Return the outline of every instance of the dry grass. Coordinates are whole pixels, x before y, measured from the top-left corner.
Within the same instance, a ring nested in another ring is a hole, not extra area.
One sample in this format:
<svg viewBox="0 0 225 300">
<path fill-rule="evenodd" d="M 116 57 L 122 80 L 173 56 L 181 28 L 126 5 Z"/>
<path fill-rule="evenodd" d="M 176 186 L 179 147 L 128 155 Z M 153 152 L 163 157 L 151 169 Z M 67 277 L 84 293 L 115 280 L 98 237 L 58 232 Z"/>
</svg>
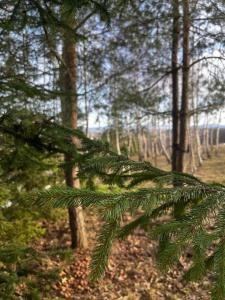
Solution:
<svg viewBox="0 0 225 300">
<path fill-rule="evenodd" d="M 223 184 L 225 183 L 225 146 L 222 150 L 221 148 L 220 154 L 218 156 L 214 156 L 211 158 L 203 162 L 203 164 L 198 170 L 195 175 L 203 180 L 203 181 L 208 182 L 215 182 Z"/>
<path fill-rule="evenodd" d="M 213 154 L 211 158 L 205 159 L 202 166 L 198 168 L 198 169 L 194 175 L 198 177 L 203 181 L 208 182 L 215 182 L 223 184 L 225 184 L 225 145 L 220 145 L 220 150 L 218 155 L 214 154 Z M 164 156 L 159 156 L 161 157 L 158 157 L 154 164 L 155 165 L 159 168 L 168 171 L 172 168 L 170 166 L 167 162 Z M 187 172 L 190 172 L 189 165 L 187 162 Z"/>
</svg>

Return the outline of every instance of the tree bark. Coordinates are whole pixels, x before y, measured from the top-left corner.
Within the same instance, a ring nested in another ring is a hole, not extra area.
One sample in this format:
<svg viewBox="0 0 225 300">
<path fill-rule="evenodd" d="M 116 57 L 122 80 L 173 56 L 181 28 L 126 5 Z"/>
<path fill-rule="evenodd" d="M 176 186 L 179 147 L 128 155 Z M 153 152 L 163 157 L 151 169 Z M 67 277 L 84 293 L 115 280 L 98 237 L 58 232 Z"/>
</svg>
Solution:
<svg viewBox="0 0 225 300">
<path fill-rule="evenodd" d="M 194 119 L 195 138 L 196 142 L 196 149 L 198 161 L 198 166 L 202 166 L 203 162 L 202 153 L 202 147 L 200 135 L 199 128 L 199 117 L 197 112 L 193 117 Z M 199 82 L 200 78 L 199 74 L 200 68 L 199 66 L 197 70 L 196 88 L 196 97 L 197 98 L 193 97 L 193 109 L 196 110 L 197 110 L 199 102 Z"/>
<path fill-rule="evenodd" d="M 63 62 L 63 66 L 61 66 L 61 87 L 63 94 L 61 98 L 62 116 L 62 121 L 63 125 L 73 129 L 77 129 L 77 106 L 76 83 L 77 78 L 76 71 L 76 52 L 74 40 L 68 33 L 64 33 L 63 38 L 63 51 L 62 56 Z M 70 207 L 68 209 L 69 219 L 69 223 L 71 234 L 71 247 L 74 248 L 78 247 L 83 248 L 87 248 L 87 241 L 84 224 L 84 219 L 82 209 L 81 207 L 77 208 Z M 72 164 L 72 158 L 69 154 L 65 154 L 65 161 L 66 165 L 65 170 L 65 180 L 68 187 L 76 188 L 80 188 L 80 183 L 77 177 L 77 169 Z M 76 138 L 71 137 L 72 143 L 77 144 Z"/>
<path fill-rule="evenodd" d="M 218 121 L 216 132 L 216 142 L 215 140 L 216 148 L 216 153 L 217 157 L 219 155 L 219 151 L 220 137 L 220 126 L 222 114 L 222 113 L 221 109 L 219 112 L 219 116 Z"/>
<path fill-rule="evenodd" d="M 118 155 L 121 155 L 120 139 L 119 132 L 119 121 L 117 113 L 116 114 L 114 122 L 115 120 L 115 136 L 116 146 L 116 150 Z"/>
<path fill-rule="evenodd" d="M 141 130 L 142 131 L 140 119 L 142 118 L 140 118 L 140 114 L 137 110 L 136 115 L 136 129 L 137 133 L 138 149 L 138 157 L 139 161 L 144 161 L 144 152 L 143 145 L 142 134 Z"/>
<path fill-rule="evenodd" d="M 181 101 L 180 124 L 180 130 L 179 134 L 180 136 L 179 151 L 178 160 L 177 171 L 184 172 L 184 166 L 185 154 L 187 151 L 187 133 L 188 121 L 189 115 L 188 117 L 189 103 L 189 62 L 189 32 L 190 28 L 189 11 L 189 0 L 183 0 L 183 57 L 182 80 L 182 96 Z"/>
<path fill-rule="evenodd" d="M 128 115 L 127 118 L 127 130 L 128 140 L 127 145 L 128 155 L 130 158 L 132 151 L 132 133 L 130 123 L 130 119 Z"/>
<path fill-rule="evenodd" d="M 163 139 L 160 127 L 159 130 L 159 140 L 162 151 L 162 152 L 164 155 L 169 165 L 171 162 L 170 156 L 166 148 L 166 143 L 163 142 Z"/>
<path fill-rule="evenodd" d="M 110 145 L 111 141 L 110 132 L 111 134 L 110 126 L 111 128 L 110 123 L 110 119 L 108 115 L 108 121 L 106 133 L 106 136 L 108 144 Z"/>
<path fill-rule="evenodd" d="M 203 132 L 203 143 L 205 155 L 205 159 L 207 159 L 211 157 L 209 146 L 209 121 L 208 112 L 206 112 L 205 117 L 205 124 Z"/>
<path fill-rule="evenodd" d="M 142 141 L 142 145 L 144 160 L 147 160 L 148 154 L 147 155 L 148 149 L 147 140 L 146 133 L 143 127 L 142 129 L 142 135 L 141 133 Z"/>
<path fill-rule="evenodd" d="M 151 141 L 151 126 L 150 117 L 148 117 L 147 126 L 147 133 L 146 131 L 147 137 L 147 159 L 150 159 L 152 156 Z"/>
<path fill-rule="evenodd" d="M 85 132 L 88 137 L 89 131 L 89 104 L 87 90 L 87 65 L 86 50 L 85 41 L 84 44 L 84 60 L 83 64 L 84 80 L 84 95 L 85 113 Z"/>
<path fill-rule="evenodd" d="M 195 151 L 195 145 L 196 147 L 195 142 L 196 142 L 194 136 L 195 138 L 195 128 L 192 129 L 190 124 L 190 120 L 189 122 L 188 135 L 189 136 L 188 141 L 189 139 L 190 155 L 190 162 L 191 170 L 190 170 L 193 175 L 197 170 L 196 162 Z"/>
<path fill-rule="evenodd" d="M 166 131 L 164 128 L 164 132 L 162 135 L 161 124 L 160 126 L 159 116 L 157 119 L 157 133 L 159 144 L 159 145 L 161 149 L 162 154 L 164 155 L 167 161 L 167 163 L 171 164 L 171 158 L 167 150 L 166 145 L 167 143 L 166 138 L 165 134 L 166 136 Z"/>
<path fill-rule="evenodd" d="M 179 39 L 180 33 L 179 16 L 180 18 L 179 9 L 179 0 L 174 0 L 172 1 L 173 9 L 173 18 L 172 41 L 172 170 L 175 171 L 177 170 L 178 144 L 179 146 L 179 80 L 178 59 Z"/>
<path fill-rule="evenodd" d="M 214 145 L 214 132 L 215 132 L 214 128 L 211 128 L 210 131 L 210 136 L 209 140 L 210 148 L 209 146 L 211 157 L 213 155 Z"/>
<path fill-rule="evenodd" d="M 190 154 L 190 158 L 191 170 L 193 174 L 197 171 L 198 163 L 196 163 L 196 159 L 200 164 L 200 160 L 201 154 L 199 146 L 198 125 L 198 115 L 197 113 L 190 117 L 189 120 L 189 136 Z M 191 107 L 192 111 L 197 110 L 198 94 L 198 86 L 199 82 L 197 77 L 196 79 L 196 75 L 194 66 L 193 66 L 191 71 Z M 193 128 L 191 125 L 193 119 Z M 193 43 L 194 45 L 194 40 Z"/>
</svg>

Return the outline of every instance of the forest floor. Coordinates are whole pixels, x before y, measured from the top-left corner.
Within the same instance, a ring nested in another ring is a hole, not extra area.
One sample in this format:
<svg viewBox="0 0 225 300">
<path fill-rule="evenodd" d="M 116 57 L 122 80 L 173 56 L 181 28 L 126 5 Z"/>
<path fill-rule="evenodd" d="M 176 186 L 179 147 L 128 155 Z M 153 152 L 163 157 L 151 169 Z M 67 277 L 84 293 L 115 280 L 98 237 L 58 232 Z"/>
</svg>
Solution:
<svg viewBox="0 0 225 300">
<path fill-rule="evenodd" d="M 45 237 L 37 245 L 37 250 L 41 252 L 52 253 L 48 255 L 48 261 L 41 267 L 44 269 L 50 269 L 59 268 L 58 278 L 46 286 L 43 281 L 42 293 L 43 299 L 98 300 L 168 300 L 193 300 L 198 299 L 207 300 L 211 298 L 209 292 L 211 285 L 210 278 L 206 278 L 202 283 L 186 283 L 182 277 L 184 269 L 187 269 L 190 263 L 190 258 L 186 257 L 181 258 L 179 264 L 167 273 L 163 274 L 158 271 L 155 261 L 155 256 L 157 252 L 157 243 L 149 239 L 143 231 L 137 230 L 134 235 L 129 237 L 126 241 L 118 242 L 114 245 L 113 250 L 105 276 L 102 280 L 97 283 L 88 283 L 88 267 L 90 260 L 90 253 L 95 241 L 96 231 L 99 227 L 100 223 L 96 215 L 93 211 L 88 210 L 86 212 L 86 222 L 88 237 L 90 244 L 89 250 L 85 251 L 76 251 L 73 254 L 70 250 L 65 250 L 63 261 L 60 255 L 60 251 L 64 251 L 62 247 L 69 246 L 69 233 L 66 216 L 65 212 L 59 211 L 60 218 L 55 222 L 46 222 L 42 225 L 47 229 Z M 215 156 L 205 161 L 202 167 L 200 167 L 196 175 L 204 181 L 225 183 L 225 156 L 223 152 L 218 157 Z"/>
</svg>

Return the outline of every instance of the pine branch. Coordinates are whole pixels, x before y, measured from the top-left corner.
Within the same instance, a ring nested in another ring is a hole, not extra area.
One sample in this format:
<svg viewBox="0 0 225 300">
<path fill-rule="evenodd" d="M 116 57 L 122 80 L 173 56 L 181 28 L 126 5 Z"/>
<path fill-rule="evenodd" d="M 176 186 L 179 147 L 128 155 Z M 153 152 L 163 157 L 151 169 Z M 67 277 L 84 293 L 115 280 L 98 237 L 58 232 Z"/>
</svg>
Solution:
<svg viewBox="0 0 225 300">
<path fill-rule="evenodd" d="M 136 228 L 143 228 L 154 238 L 159 240 L 160 244 L 158 259 L 158 265 L 165 270 L 171 268 L 178 260 L 181 254 L 185 253 L 186 249 L 191 249 L 193 256 L 193 264 L 184 278 L 191 280 L 199 280 L 210 272 L 214 271 L 216 283 L 212 294 L 215 299 L 224 299 L 224 265 L 225 257 L 224 253 L 225 211 L 224 199 L 225 195 L 225 189 L 224 185 L 206 184 L 191 175 L 164 171 L 154 167 L 148 162 L 140 162 L 134 161 L 125 156 L 116 154 L 109 149 L 109 145 L 98 141 L 89 140 L 81 131 L 68 129 L 41 117 L 27 127 L 22 121 L 24 114 L 22 113 L 17 120 L 13 120 L 12 116 L 4 116 L 1 120 L 0 130 L 19 140 L 36 151 L 43 150 L 47 153 L 69 153 L 73 160 L 73 164 L 79 166 L 79 177 L 93 182 L 96 176 L 109 185 L 117 185 L 124 188 L 121 192 L 113 192 L 105 193 L 83 189 L 70 189 L 59 187 L 40 192 L 36 192 L 28 196 L 29 202 L 37 206 L 60 207 L 91 207 L 97 209 L 105 222 L 97 239 L 97 243 L 93 254 L 91 266 L 91 279 L 100 278 L 104 273 L 114 240 L 123 239 L 134 232 Z M 121 221 L 126 213 L 138 217 L 121 227 Z M 170 216 L 166 222 L 158 225 L 153 220 L 164 215 Z M 146 181 L 152 183 L 150 188 L 141 189 L 137 187 Z M 71 143 L 71 136 L 75 136 L 79 141 L 79 145 L 75 148 Z M 177 206 L 183 209 L 182 215 L 176 216 Z M 214 224 L 209 231 L 208 225 L 209 221 Z M 178 183 L 174 187 L 174 182 Z"/>
<path fill-rule="evenodd" d="M 108 259 L 110 255 L 111 250 L 113 241 L 116 237 L 118 228 L 118 224 L 116 221 L 112 221 L 108 223 L 105 223 L 102 227 L 102 229 L 98 236 L 97 242 L 92 255 L 90 280 L 96 280 L 100 278 L 104 273 L 107 265 Z"/>
</svg>

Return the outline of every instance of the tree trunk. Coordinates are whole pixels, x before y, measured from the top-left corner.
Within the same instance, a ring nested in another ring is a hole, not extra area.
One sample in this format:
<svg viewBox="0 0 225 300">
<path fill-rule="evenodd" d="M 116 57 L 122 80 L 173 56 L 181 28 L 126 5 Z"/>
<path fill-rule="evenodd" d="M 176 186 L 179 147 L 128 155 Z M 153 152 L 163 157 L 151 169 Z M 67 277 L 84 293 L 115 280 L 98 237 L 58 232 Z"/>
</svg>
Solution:
<svg viewBox="0 0 225 300">
<path fill-rule="evenodd" d="M 191 170 L 190 170 L 193 175 L 197 170 L 195 154 L 195 128 L 192 129 L 189 121 L 189 125 L 188 134 L 189 138 L 188 141 L 189 139 L 190 155 L 190 162 Z"/>
<path fill-rule="evenodd" d="M 196 113 L 194 114 L 189 119 L 189 135 L 190 155 L 191 170 L 193 174 L 194 173 L 196 172 L 199 165 L 196 161 L 196 160 L 200 162 L 200 153 L 201 153 L 199 148 L 198 123 L 198 114 Z M 197 111 L 197 107 L 196 103 L 198 102 L 198 85 L 199 83 L 197 79 L 195 82 L 195 70 L 193 65 L 192 69 L 191 78 L 191 108 L 193 111 Z M 193 119 L 193 127 L 192 129 L 191 125 Z M 194 45 L 194 40 L 193 43 Z"/>
<path fill-rule="evenodd" d="M 144 161 L 144 153 L 143 146 L 142 135 L 141 131 L 142 131 L 141 127 L 140 118 L 140 114 L 138 111 L 136 114 L 136 126 L 137 132 L 138 148 L 138 157 L 139 161 Z"/>
<path fill-rule="evenodd" d="M 218 121 L 216 132 L 216 142 L 215 140 L 216 148 L 216 154 L 217 156 L 219 155 L 219 151 L 220 135 L 220 126 L 222 114 L 222 113 L 221 109 L 219 112 L 219 116 Z"/>
<path fill-rule="evenodd" d="M 199 130 L 199 117 L 197 112 L 199 101 L 199 72 L 200 68 L 198 66 L 197 72 L 196 89 L 196 97 L 197 98 L 193 97 L 193 110 L 196 110 L 196 112 L 193 117 L 194 123 L 195 136 L 196 144 L 196 150 L 198 161 L 198 166 L 202 166 L 203 162 L 202 153 L 202 148 L 200 135 Z"/>
<path fill-rule="evenodd" d="M 169 127 L 167 130 L 167 142 L 168 150 L 171 161 L 172 164 L 172 127 Z M 170 117 L 168 120 L 168 124 L 172 124 L 172 118 L 170 121 Z"/>
<path fill-rule="evenodd" d="M 128 136 L 128 156 L 130 157 L 132 153 L 132 144 L 133 142 L 132 133 L 133 132 L 129 131 Z"/>
<path fill-rule="evenodd" d="M 147 137 L 147 159 L 150 159 L 152 156 L 151 140 L 151 130 L 150 119 L 148 116 L 147 129 L 147 133 L 146 131 Z"/>
<path fill-rule="evenodd" d="M 195 124 L 197 124 L 195 128 L 195 135 L 197 151 L 198 162 L 198 166 L 202 166 L 203 162 L 202 153 L 202 148 L 201 141 L 199 133 L 198 123 Z"/>
<path fill-rule="evenodd" d="M 189 0 L 183 0 L 183 58 L 182 81 L 182 96 L 181 101 L 180 124 L 180 136 L 179 151 L 178 160 L 177 171 L 182 172 L 184 172 L 184 166 L 185 154 L 187 151 L 187 135 L 188 117 L 189 119 L 188 112 L 189 108 L 188 104 L 189 100 L 189 31 L 190 27 L 189 12 Z"/>
<path fill-rule="evenodd" d="M 117 114 L 116 113 L 115 120 L 115 134 L 116 146 L 116 150 L 118 155 L 121 155 L 120 141 L 119 132 L 119 122 Z"/>
<path fill-rule="evenodd" d="M 110 120 L 108 116 L 108 124 L 106 132 L 106 136 L 108 144 L 110 145 L 111 141 L 110 132 L 111 131 L 110 128 Z"/>
<path fill-rule="evenodd" d="M 211 128 L 210 131 L 210 136 L 209 140 L 210 148 L 209 146 L 210 152 L 211 157 L 213 155 L 214 145 L 214 128 Z"/>
<path fill-rule="evenodd" d="M 61 99 L 62 115 L 62 121 L 65 126 L 75 129 L 77 128 L 77 106 L 76 83 L 77 78 L 76 71 L 76 51 L 73 37 L 66 33 L 64 33 L 63 40 L 63 64 L 61 67 L 61 87 L 63 94 Z M 68 210 L 69 218 L 69 222 L 71 234 L 71 247 L 74 248 L 78 247 L 83 248 L 87 248 L 87 241 L 84 224 L 84 219 L 82 209 L 81 207 L 77 208 L 70 207 Z M 79 180 L 76 175 L 78 170 L 72 164 L 72 158 L 69 154 L 65 154 L 65 161 L 66 165 L 65 170 L 65 179 L 67 187 L 79 188 L 80 184 Z M 76 139 L 72 137 L 72 141 L 75 145 L 77 143 Z"/>
<path fill-rule="evenodd" d="M 89 131 L 89 105 L 87 91 L 87 63 L 86 54 L 86 50 L 85 41 L 84 43 L 84 62 L 83 66 L 84 78 L 84 92 L 85 116 L 85 132 L 88 137 Z"/>
<path fill-rule="evenodd" d="M 205 119 L 205 125 L 203 133 L 203 143 L 205 155 L 205 159 L 210 158 L 211 156 L 209 146 L 209 123 L 208 112 L 206 112 Z"/>
<path fill-rule="evenodd" d="M 161 134 L 161 130 L 159 127 L 159 140 L 162 151 L 162 152 L 164 155 L 169 165 L 171 162 L 170 156 L 166 148 L 166 143 L 163 142 L 162 133 Z"/>
<path fill-rule="evenodd" d="M 166 130 L 165 128 L 164 131 L 164 135 L 162 135 L 161 127 L 160 124 L 159 119 L 158 117 L 157 123 L 157 127 L 158 127 L 157 131 L 159 143 L 160 147 L 161 147 L 162 153 L 165 157 L 167 161 L 167 163 L 171 164 L 171 159 L 169 154 L 166 148 L 166 143 L 167 145 L 166 137 L 165 139 L 165 143 L 163 137 L 164 136 L 165 138 Z"/>
<path fill-rule="evenodd" d="M 142 138 L 142 145 L 144 160 L 147 160 L 148 154 L 147 155 L 148 150 L 147 139 L 146 134 L 143 128 L 142 130 L 142 136 L 141 134 Z"/>
<path fill-rule="evenodd" d="M 127 132 L 128 138 L 127 147 L 128 155 L 130 158 L 132 151 L 132 133 L 130 123 L 130 119 L 128 115 L 127 118 Z"/>
<path fill-rule="evenodd" d="M 172 42 L 172 170 L 175 171 L 177 170 L 178 144 L 179 146 L 179 79 L 178 60 L 179 38 L 180 32 L 179 17 L 179 0 L 174 0 L 172 1 L 173 9 L 173 19 Z"/>
</svg>

